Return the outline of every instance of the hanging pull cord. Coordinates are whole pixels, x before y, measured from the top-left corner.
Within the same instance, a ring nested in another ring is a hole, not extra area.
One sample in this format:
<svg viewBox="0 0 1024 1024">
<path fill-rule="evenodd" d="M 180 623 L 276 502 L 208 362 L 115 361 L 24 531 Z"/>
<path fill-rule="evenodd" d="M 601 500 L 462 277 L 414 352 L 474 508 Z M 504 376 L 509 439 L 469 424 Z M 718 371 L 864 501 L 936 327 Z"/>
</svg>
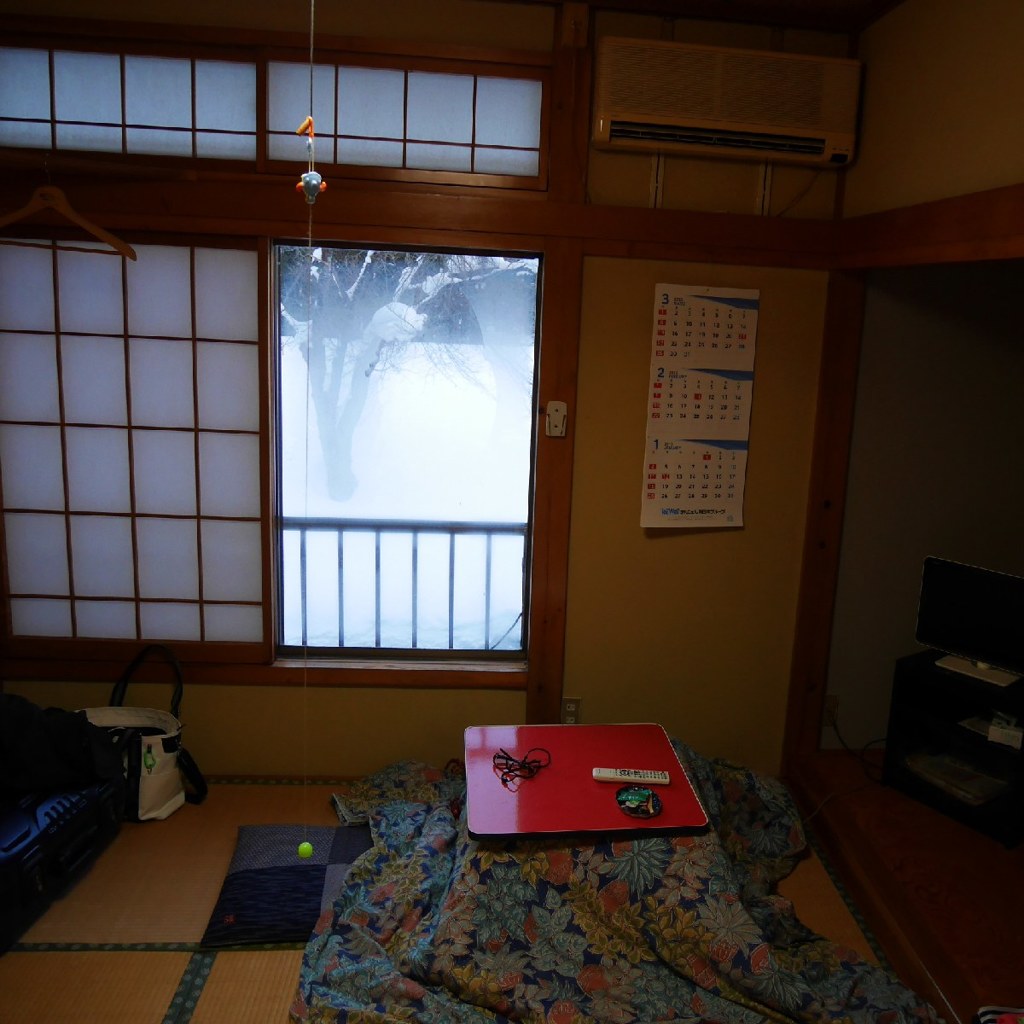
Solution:
<svg viewBox="0 0 1024 1024">
<path fill-rule="evenodd" d="M 307 133 L 308 171 L 302 175 L 296 189 L 305 195 L 308 206 L 307 232 L 310 266 L 306 284 L 307 288 L 306 355 L 306 388 L 304 472 L 304 515 L 308 520 L 309 504 L 309 404 L 310 399 L 309 374 L 309 352 L 313 315 L 312 287 L 313 283 L 312 265 L 313 205 L 318 194 L 326 187 L 314 169 L 314 134 L 313 109 L 315 0 L 310 0 L 309 37 L 309 114 L 295 134 Z M 302 799 L 303 841 L 298 845 L 297 853 L 300 859 L 308 859 L 314 854 L 313 845 L 309 840 L 307 806 L 309 783 L 308 759 L 309 715 L 308 664 L 308 636 L 304 612 L 302 633 L 303 649 L 302 688 L 302 750 L 303 772 Z"/>
<path fill-rule="evenodd" d="M 296 185 L 296 190 L 304 195 L 307 203 L 311 208 L 320 193 L 327 188 L 319 173 L 315 170 L 314 145 L 313 95 L 314 89 L 314 46 L 315 0 L 310 0 L 309 57 L 309 114 L 296 131 L 297 135 L 307 134 L 308 167 Z M 310 222 L 313 215 L 310 209 Z"/>
<path fill-rule="evenodd" d="M 314 204 L 318 195 L 326 189 L 326 185 L 321 176 L 314 168 L 314 119 L 310 114 L 295 131 L 297 135 L 307 134 L 308 170 L 302 174 L 299 181 L 296 185 L 296 191 L 303 193 L 308 205 Z"/>
</svg>

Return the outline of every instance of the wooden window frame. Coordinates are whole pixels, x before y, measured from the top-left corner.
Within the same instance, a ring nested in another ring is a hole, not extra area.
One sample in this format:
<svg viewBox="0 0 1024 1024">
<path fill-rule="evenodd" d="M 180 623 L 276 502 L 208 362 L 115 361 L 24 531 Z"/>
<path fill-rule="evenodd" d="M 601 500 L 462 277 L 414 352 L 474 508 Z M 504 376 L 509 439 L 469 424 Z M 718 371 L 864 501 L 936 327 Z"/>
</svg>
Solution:
<svg viewBox="0 0 1024 1024">
<path fill-rule="evenodd" d="M 351 658 L 278 658 L 275 653 L 277 585 L 273 577 L 276 564 L 275 481 L 272 428 L 272 357 L 270 351 L 270 239 L 259 239 L 256 246 L 261 270 L 260 382 L 261 522 L 263 561 L 263 592 L 264 642 L 256 643 L 201 641 L 172 642 L 196 682 L 266 685 L 293 684 L 444 688 L 461 687 L 532 691 L 538 675 L 550 676 L 554 662 L 560 672 L 571 461 L 571 449 L 565 438 L 546 438 L 543 429 L 543 394 L 565 394 L 574 385 L 575 363 L 573 351 L 547 353 L 544 340 L 575 335 L 575 326 L 569 334 L 564 323 L 574 315 L 555 303 L 542 303 L 540 341 L 542 370 L 535 386 L 535 410 L 541 425 L 535 433 L 533 507 L 531 518 L 528 645 L 524 658 L 486 660 L 469 653 L 457 659 L 434 657 L 425 651 L 423 657 L 366 659 L 363 653 Z M 13 636 L 8 610 L 5 606 L 0 636 L 0 671 L 6 677 L 31 679 L 108 678 L 143 641 Z M 568 246 L 537 237 L 530 249 L 542 256 L 542 290 L 558 295 L 564 288 L 578 287 L 579 264 Z M 467 248 L 486 248 L 493 251 L 523 251 L 522 240 L 487 236 L 487 241 L 460 233 L 458 237 Z M 436 244 L 435 236 L 411 230 L 409 244 Z M 179 244 L 200 246 L 210 241 L 189 235 L 175 239 Z M 240 239 L 221 242 L 235 249 Z M 8 593 L 5 573 L 3 595 Z"/>
<path fill-rule="evenodd" d="M 470 69 L 511 78 L 515 67 L 545 81 L 541 131 L 541 175 L 525 189 L 522 180 L 491 175 L 417 174 L 389 171 L 374 176 L 343 167 L 331 169 L 332 194 L 342 193 L 333 212 L 316 225 L 315 239 L 357 245 L 459 248 L 532 253 L 542 260 L 540 343 L 542 353 L 534 400 L 539 423 L 535 439 L 527 657 L 490 664 L 478 659 L 395 661 L 278 659 L 274 657 L 273 497 L 275 486 L 269 425 L 272 413 L 269 324 L 261 324 L 263 357 L 260 388 L 263 417 L 260 446 L 264 472 L 262 506 L 265 638 L 262 643 L 176 643 L 191 682 L 234 685 L 302 685 L 404 688 L 474 688 L 525 692 L 528 718 L 550 721 L 557 712 L 563 660 L 573 436 L 550 439 L 542 431 L 545 401 L 556 398 L 574 403 L 579 310 L 574 302 L 544 301 L 544 296 L 578 296 L 582 277 L 581 244 L 554 231 L 500 227 L 507 217 L 439 218 L 432 208 L 439 202 L 438 187 L 451 198 L 486 196 L 514 207 L 565 196 L 575 185 L 575 172 L 561 173 L 553 194 L 547 181 L 549 140 L 578 157 L 582 137 L 560 133 L 551 122 L 547 82 L 557 74 L 555 53 L 365 46 L 363 53 L 386 53 L 409 70 Z M 293 190 L 297 167 L 268 162 L 263 151 L 255 169 L 229 173 L 215 161 L 153 156 L 49 152 L 46 157 L 49 174 L 60 175 L 78 209 L 133 242 L 193 245 L 257 245 L 261 256 L 260 302 L 269 311 L 270 240 L 305 240 L 305 213 Z M 140 642 L 12 637 L 5 583 L 0 599 L 0 677 L 27 680 L 108 680 L 114 677 Z M 45 48 L 116 48 L 134 53 L 226 59 L 240 51 L 222 42 L 222 34 L 197 30 L 180 44 L 169 43 L 159 30 L 148 26 L 90 25 L 72 35 L 37 25 L 10 38 L 9 44 Z M 294 61 L 302 51 L 298 40 L 285 52 L 266 38 L 250 33 L 242 42 L 260 52 L 259 69 L 286 52 Z M 38 162 L 39 152 L 0 150 L 0 175 Z M 266 72 L 258 70 L 259 145 L 265 148 Z M 375 209 L 371 223 L 352 213 L 356 193 Z M 39 238 L 39 227 L 11 225 L 7 233 Z M 58 221 L 45 237 L 76 237 Z M 347 62 L 360 47 L 343 49 Z M 110 181 L 111 164 L 118 168 L 118 181 Z M 586 65 L 581 62 L 576 73 L 581 81 Z M 557 117 L 564 130 L 567 113 Z"/>
<path fill-rule="evenodd" d="M 268 67 L 276 61 L 308 67 L 308 44 L 284 46 L 270 33 L 249 33 L 243 42 L 213 41 L 217 33 L 192 31 L 177 41 L 169 40 L 165 31 L 146 25 L 113 25 L 101 36 L 93 25 L 76 23 L 77 30 L 71 35 L 58 21 L 52 30 L 41 29 L 36 22 L 28 22 L 23 32 L 12 32 L 2 45 L 12 48 L 37 49 L 50 51 L 51 101 L 50 141 L 55 143 L 57 122 L 52 117 L 53 51 L 104 54 L 121 57 L 122 90 L 126 56 L 190 59 L 194 78 L 196 61 L 220 61 L 253 64 L 256 75 L 256 158 L 241 160 L 220 157 L 170 156 L 127 152 L 126 123 L 121 119 L 122 151 L 98 150 L 8 148 L 26 159 L 48 152 L 99 172 L 113 161 L 126 170 L 151 166 L 176 167 L 183 173 L 293 174 L 296 163 L 268 158 Z M 550 54 L 524 51 L 493 51 L 461 47 L 409 48 L 357 40 L 324 40 L 317 44 L 313 63 L 335 67 L 361 67 L 482 77 L 520 78 L 538 82 L 542 85 L 538 174 L 530 176 L 344 164 L 318 160 L 332 175 L 370 182 L 430 187 L 460 186 L 468 189 L 543 193 L 548 187 L 548 138 L 550 133 L 552 77 Z M 308 111 L 296 111 L 296 128 Z M 192 123 L 193 144 L 197 129 Z"/>
</svg>

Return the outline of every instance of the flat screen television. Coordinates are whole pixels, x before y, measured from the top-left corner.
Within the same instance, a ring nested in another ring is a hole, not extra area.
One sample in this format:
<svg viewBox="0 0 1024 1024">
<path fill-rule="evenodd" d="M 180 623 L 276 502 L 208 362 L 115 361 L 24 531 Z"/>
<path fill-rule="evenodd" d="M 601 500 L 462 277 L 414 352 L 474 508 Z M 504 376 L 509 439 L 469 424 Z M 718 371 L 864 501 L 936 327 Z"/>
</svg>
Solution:
<svg viewBox="0 0 1024 1024">
<path fill-rule="evenodd" d="M 936 557 L 927 557 L 923 566 L 916 632 L 917 642 L 952 656 L 945 666 L 986 678 L 985 672 L 994 672 L 993 682 L 1010 682 L 1014 676 L 1024 675 L 1024 577 L 982 568 Z"/>
</svg>

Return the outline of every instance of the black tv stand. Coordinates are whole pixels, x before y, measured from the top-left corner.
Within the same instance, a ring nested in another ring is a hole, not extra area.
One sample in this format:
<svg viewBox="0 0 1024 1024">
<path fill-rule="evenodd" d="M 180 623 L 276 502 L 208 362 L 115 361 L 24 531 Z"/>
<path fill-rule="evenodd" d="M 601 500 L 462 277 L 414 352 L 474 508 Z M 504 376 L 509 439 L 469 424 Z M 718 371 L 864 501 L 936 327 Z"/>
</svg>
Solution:
<svg viewBox="0 0 1024 1024">
<path fill-rule="evenodd" d="M 883 773 L 883 781 L 934 808 L 1012 847 L 1024 839 L 1024 753 L 1020 728 L 1024 726 L 1024 679 L 1001 686 L 942 666 L 938 652 L 926 651 L 896 661 Z M 1018 724 L 1003 729 L 1002 723 L 1012 720 Z"/>
</svg>

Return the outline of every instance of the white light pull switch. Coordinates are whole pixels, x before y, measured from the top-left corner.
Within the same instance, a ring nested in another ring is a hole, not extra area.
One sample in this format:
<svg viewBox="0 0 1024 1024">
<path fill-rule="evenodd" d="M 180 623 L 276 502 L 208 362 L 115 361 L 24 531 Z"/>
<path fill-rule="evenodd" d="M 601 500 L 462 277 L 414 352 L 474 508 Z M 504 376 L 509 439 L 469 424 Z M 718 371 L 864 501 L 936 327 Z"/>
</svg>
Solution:
<svg viewBox="0 0 1024 1024">
<path fill-rule="evenodd" d="M 567 423 L 567 403 L 560 401 L 549 401 L 546 405 L 546 412 L 545 431 L 547 436 L 554 437 L 560 437 L 565 436 Z"/>
</svg>

